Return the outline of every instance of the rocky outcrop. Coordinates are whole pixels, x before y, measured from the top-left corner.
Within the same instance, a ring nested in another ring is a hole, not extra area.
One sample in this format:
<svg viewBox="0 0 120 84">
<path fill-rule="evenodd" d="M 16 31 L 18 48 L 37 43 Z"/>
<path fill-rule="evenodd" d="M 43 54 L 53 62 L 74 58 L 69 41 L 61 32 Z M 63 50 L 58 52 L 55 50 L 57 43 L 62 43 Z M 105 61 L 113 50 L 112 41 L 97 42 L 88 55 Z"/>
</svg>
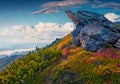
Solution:
<svg viewBox="0 0 120 84">
<path fill-rule="evenodd" d="M 120 39 L 113 45 L 115 46 L 119 48 L 120 48 Z"/>
<path fill-rule="evenodd" d="M 77 46 L 81 46 L 90 51 L 94 51 L 92 52 L 98 51 L 104 48 L 109 44 L 113 44 L 112 45 L 117 47 L 120 48 L 120 28 L 116 27 L 116 23 L 113 23 L 104 17 L 103 15 L 92 12 L 84 11 L 79 11 L 75 13 L 74 13 L 69 10 L 65 12 L 67 13 L 67 14 L 72 20 L 76 25 L 76 27 L 73 31 L 72 33 L 73 37 L 73 44 L 75 44 Z"/>
</svg>

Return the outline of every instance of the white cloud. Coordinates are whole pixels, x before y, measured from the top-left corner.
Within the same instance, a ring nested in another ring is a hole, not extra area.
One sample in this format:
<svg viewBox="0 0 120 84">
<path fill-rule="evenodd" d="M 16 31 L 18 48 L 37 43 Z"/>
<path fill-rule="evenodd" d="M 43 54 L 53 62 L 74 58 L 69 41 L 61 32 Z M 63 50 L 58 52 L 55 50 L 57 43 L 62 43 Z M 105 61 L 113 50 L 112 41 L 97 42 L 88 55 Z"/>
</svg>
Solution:
<svg viewBox="0 0 120 84">
<path fill-rule="evenodd" d="M 58 9 L 53 8 L 55 9 L 48 8 L 45 8 L 43 9 L 42 9 L 38 11 L 31 13 L 34 14 L 47 14 L 54 13 L 58 12 Z"/>
<path fill-rule="evenodd" d="M 120 22 L 120 15 L 116 15 L 115 13 L 106 13 L 104 16 L 109 20 L 113 22 Z"/>
<path fill-rule="evenodd" d="M 73 6 L 84 4 L 88 4 L 89 2 L 86 0 L 66 0 L 64 1 L 55 1 L 46 3 L 41 6 L 44 7 L 60 7 Z"/>
<path fill-rule="evenodd" d="M 9 31 L 11 30 L 5 29 L 1 31 L 3 32 L 1 34 L 0 32 L 0 36 L 8 36 L 12 35 L 12 32 Z"/>
<path fill-rule="evenodd" d="M 98 3 L 94 5 L 93 4 L 93 8 L 111 8 L 115 10 L 120 10 L 120 4 L 115 2 L 110 2 L 104 3 L 96 1 L 98 2 Z"/>
<path fill-rule="evenodd" d="M 53 41 L 57 38 L 60 38 L 71 32 L 74 28 L 74 24 L 72 23 L 66 22 L 68 23 L 63 24 L 53 23 L 47 23 L 41 22 L 36 25 L 34 26 L 23 26 L 19 25 L 17 26 L 13 26 L 13 27 L 10 32 L 14 33 L 13 34 L 12 36 L 0 37 L 0 41 L 5 42 L 32 42 L 36 43 L 34 42 L 41 43 L 49 43 Z"/>
<path fill-rule="evenodd" d="M 42 5 L 40 10 L 36 12 L 31 13 L 34 14 L 46 14 L 55 13 L 59 11 L 61 9 L 65 7 L 72 7 L 70 6 L 74 7 L 79 6 L 85 4 L 85 5 L 90 3 L 89 0 L 65 0 L 63 1 L 54 1 L 46 3 Z"/>
</svg>

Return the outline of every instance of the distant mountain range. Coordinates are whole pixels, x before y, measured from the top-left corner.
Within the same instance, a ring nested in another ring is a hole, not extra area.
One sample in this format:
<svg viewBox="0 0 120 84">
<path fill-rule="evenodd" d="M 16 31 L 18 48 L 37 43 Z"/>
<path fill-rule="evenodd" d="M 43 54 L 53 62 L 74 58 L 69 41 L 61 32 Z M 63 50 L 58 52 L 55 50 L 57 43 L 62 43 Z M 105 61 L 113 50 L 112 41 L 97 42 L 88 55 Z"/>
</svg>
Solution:
<svg viewBox="0 0 120 84">
<path fill-rule="evenodd" d="M 36 50 L 34 49 L 36 48 L 31 48 L 29 49 L 20 49 L 12 50 L 0 51 L 0 59 L 7 56 L 16 55 L 24 55 L 28 53 L 30 51 Z"/>
<path fill-rule="evenodd" d="M 9 50 L 13 49 L 11 50 L 22 49 L 26 49 L 35 48 L 36 46 L 39 47 L 43 47 L 47 44 L 35 43 L 19 43 L 5 42 L 0 42 L 0 52 L 3 51 Z"/>
<path fill-rule="evenodd" d="M 27 54 L 28 52 L 36 50 L 34 49 L 36 48 L 32 48 L 30 49 L 26 49 L 12 50 L 4 51 L 0 52 L 0 71 L 4 69 L 5 67 L 6 69 L 6 66 L 10 65 L 12 62 L 21 58 Z"/>
</svg>

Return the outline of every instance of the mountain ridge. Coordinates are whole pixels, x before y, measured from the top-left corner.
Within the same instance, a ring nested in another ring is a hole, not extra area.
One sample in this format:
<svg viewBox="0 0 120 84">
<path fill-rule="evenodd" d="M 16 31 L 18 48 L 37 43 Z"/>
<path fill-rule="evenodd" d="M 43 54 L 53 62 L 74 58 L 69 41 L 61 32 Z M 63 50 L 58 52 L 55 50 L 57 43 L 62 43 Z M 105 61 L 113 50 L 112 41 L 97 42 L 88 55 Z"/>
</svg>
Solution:
<svg viewBox="0 0 120 84">
<path fill-rule="evenodd" d="M 47 46 L 43 48 L 40 48 L 36 47 L 36 50 L 32 52 L 30 52 L 25 56 L 23 58 L 13 62 L 10 66 L 7 67 L 7 69 L 0 73 L 0 84 L 119 84 L 120 82 L 120 49 L 115 48 L 113 45 L 109 44 L 103 49 L 97 52 L 91 52 L 91 51 L 84 48 L 85 47 L 79 47 L 82 45 L 76 46 L 73 41 L 76 40 L 73 34 L 73 32 L 60 39 L 56 39 L 52 44 Z"/>
</svg>

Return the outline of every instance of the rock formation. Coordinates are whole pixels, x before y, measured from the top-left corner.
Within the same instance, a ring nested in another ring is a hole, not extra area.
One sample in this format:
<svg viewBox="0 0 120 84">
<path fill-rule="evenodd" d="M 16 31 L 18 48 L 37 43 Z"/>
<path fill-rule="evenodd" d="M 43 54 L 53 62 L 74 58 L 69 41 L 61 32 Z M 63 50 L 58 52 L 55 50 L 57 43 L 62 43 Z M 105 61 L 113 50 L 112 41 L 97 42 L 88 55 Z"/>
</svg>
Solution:
<svg viewBox="0 0 120 84">
<path fill-rule="evenodd" d="M 65 12 L 67 13 L 67 14 L 72 20 L 76 25 L 76 27 L 73 31 L 72 33 L 73 37 L 73 44 L 77 45 L 75 46 L 80 46 L 90 51 L 94 51 L 92 52 L 98 51 L 104 48 L 108 45 L 110 44 L 116 47 L 120 48 L 120 28 L 116 27 L 115 23 L 113 23 L 107 19 L 101 14 L 98 14 L 93 12 L 83 11 L 79 11 L 75 13 L 74 13 L 69 10 Z"/>
</svg>

